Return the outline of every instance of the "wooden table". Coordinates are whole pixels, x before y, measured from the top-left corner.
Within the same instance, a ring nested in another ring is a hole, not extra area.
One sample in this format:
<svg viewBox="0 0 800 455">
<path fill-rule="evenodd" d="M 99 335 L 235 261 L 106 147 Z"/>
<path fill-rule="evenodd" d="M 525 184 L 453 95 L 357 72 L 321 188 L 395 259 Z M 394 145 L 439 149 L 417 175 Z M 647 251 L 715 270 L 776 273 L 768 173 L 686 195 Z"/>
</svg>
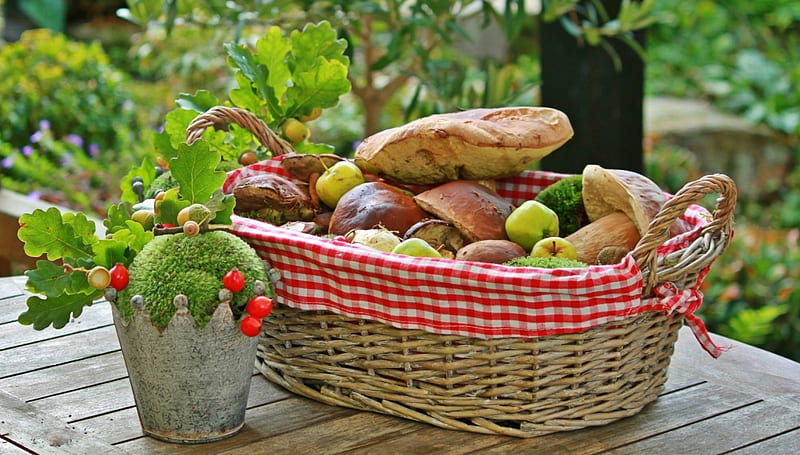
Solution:
<svg viewBox="0 0 800 455">
<path fill-rule="evenodd" d="M 266 381 L 259 373 L 254 375 L 244 430 L 233 437 L 212 443 L 188 445 L 166 443 L 142 435 L 129 383 L 107 304 L 103 303 L 87 308 L 82 316 L 62 329 L 38 331 L 16 323 L 16 316 L 25 309 L 24 277 L 0 278 L 0 454 L 90 454 L 113 453 L 150 454 L 336 454 L 506 454 L 510 453 L 581 454 L 585 453 L 680 454 L 800 454 L 800 365 L 780 356 L 715 335 L 716 342 L 735 346 L 716 361 L 702 351 L 687 328 L 682 329 L 663 394 L 638 415 L 604 426 L 528 439 L 520 439 L 446 430 L 389 416 L 328 406 L 290 393 Z"/>
</svg>

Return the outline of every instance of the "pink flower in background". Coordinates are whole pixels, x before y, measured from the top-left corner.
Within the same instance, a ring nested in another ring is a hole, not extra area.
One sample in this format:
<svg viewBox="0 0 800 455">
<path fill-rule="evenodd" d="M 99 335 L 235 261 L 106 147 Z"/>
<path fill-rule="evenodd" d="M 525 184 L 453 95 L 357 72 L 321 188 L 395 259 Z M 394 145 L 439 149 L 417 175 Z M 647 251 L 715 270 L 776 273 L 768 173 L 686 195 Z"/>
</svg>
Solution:
<svg viewBox="0 0 800 455">
<path fill-rule="evenodd" d="M 43 136 L 43 134 L 42 130 L 39 130 L 34 133 L 30 136 L 30 140 L 32 143 L 36 143 L 40 142 Z"/>
<path fill-rule="evenodd" d="M 33 154 L 34 150 L 32 146 L 30 145 L 26 145 L 22 148 L 22 152 L 25 157 L 29 157 Z"/>
<path fill-rule="evenodd" d="M 27 197 L 33 199 L 41 199 L 41 193 L 38 191 L 35 190 L 28 193 Z"/>
<path fill-rule="evenodd" d="M 49 120 L 41 120 L 39 123 L 39 130 L 41 131 L 45 131 L 50 129 L 50 124 Z"/>
<path fill-rule="evenodd" d="M 95 143 L 91 143 L 89 146 L 88 151 L 90 156 L 94 158 L 95 157 L 99 154 L 100 150 L 99 144 Z"/>
</svg>

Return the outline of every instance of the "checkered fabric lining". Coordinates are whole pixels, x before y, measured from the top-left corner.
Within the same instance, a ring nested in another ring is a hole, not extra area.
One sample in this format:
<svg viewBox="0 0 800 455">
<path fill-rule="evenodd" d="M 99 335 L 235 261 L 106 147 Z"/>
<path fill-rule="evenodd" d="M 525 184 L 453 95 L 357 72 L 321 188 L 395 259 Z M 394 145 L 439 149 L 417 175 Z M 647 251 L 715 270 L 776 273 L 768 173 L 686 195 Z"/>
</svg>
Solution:
<svg viewBox="0 0 800 455">
<path fill-rule="evenodd" d="M 629 254 L 619 264 L 570 269 L 525 268 L 431 258 L 417 258 L 385 253 L 349 243 L 342 238 L 330 239 L 294 232 L 252 219 L 234 216 L 234 233 L 247 241 L 281 275 L 274 288 L 280 303 L 300 310 L 323 310 L 347 316 L 378 321 L 399 328 L 481 338 L 532 337 L 579 332 L 606 323 L 651 310 L 686 313 L 687 320 L 705 349 L 715 356 L 721 351 L 708 336 L 701 321 L 693 315 L 702 300 L 698 287 L 675 293 L 667 286 L 660 287 L 655 298 L 642 299 L 643 280 L 637 264 Z M 497 192 L 516 204 L 533 197 L 544 188 L 566 175 L 537 171 L 526 171 L 519 176 L 498 181 Z M 659 255 L 687 247 L 709 219 L 709 212 L 700 206 L 691 206 L 682 217 L 694 229 L 671 239 L 659 248 Z M 277 157 L 231 172 L 222 189 L 228 193 L 238 181 L 247 176 L 267 172 L 288 176 Z"/>
</svg>

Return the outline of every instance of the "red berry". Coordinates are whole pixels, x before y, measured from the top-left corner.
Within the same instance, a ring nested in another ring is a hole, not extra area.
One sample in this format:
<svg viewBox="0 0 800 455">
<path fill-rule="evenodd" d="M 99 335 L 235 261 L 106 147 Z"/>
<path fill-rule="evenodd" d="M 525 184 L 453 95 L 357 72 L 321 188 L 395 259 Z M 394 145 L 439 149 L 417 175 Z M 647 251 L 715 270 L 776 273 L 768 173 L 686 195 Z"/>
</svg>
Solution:
<svg viewBox="0 0 800 455">
<path fill-rule="evenodd" d="M 262 323 L 260 319 L 251 315 L 249 315 L 242 319 L 240 324 L 240 328 L 243 334 L 250 337 L 254 337 L 259 335 L 262 325 Z"/>
<path fill-rule="evenodd" d="M 227 272 L 224 276 L 222 280 L 223 286 L 232 292 L 240 292 L 244 288 L 245 284 L 245 278 L 242 272 L 234 268 Z"/>
<path fill-rule="evenodd" d="M 273 306 L 272 299 L 266 296 L 259 295 L 251 298 L 248 303 L 245 310 L 248 314 L 257 318 L 263 318 L 269 315 L 272 310 Z"/>
<path fill-rule="evenodd" d="M 127 269 L 125 265 L 121 263 L 117 263 L 109 270 L 110 276 L 110 286 L 114 288 L 118 291 L 120 291 L 126 287 L 129 281 L 129 274 Z"/>
</svg>

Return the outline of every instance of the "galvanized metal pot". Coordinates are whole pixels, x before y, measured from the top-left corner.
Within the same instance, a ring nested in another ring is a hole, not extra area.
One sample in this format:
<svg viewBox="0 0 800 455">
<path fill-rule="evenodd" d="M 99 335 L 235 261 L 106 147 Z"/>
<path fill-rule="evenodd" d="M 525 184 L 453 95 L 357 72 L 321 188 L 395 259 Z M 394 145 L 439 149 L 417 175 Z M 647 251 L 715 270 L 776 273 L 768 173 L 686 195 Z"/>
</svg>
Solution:
<svg viewBox="0 0 800 455">
<path fill-rule="evenodd" d="M 126 323 L 114 304 L 112 304 L 114 322 L 129 376 L 143 432 L 152 437 L 170 442 L 193 443 L 209 442 L 231 436 L 243 427 L 247 401 L 256 358 L 258 338 L 243 335 L 227 303 L 221 303 L 204 329 L 198 329 L 194 320 L 185 307 L 178 306 L 178 312 L 164 330 L 156 329 L 145 309 L 137 309 L 130 322 Z"/>
</svg>

